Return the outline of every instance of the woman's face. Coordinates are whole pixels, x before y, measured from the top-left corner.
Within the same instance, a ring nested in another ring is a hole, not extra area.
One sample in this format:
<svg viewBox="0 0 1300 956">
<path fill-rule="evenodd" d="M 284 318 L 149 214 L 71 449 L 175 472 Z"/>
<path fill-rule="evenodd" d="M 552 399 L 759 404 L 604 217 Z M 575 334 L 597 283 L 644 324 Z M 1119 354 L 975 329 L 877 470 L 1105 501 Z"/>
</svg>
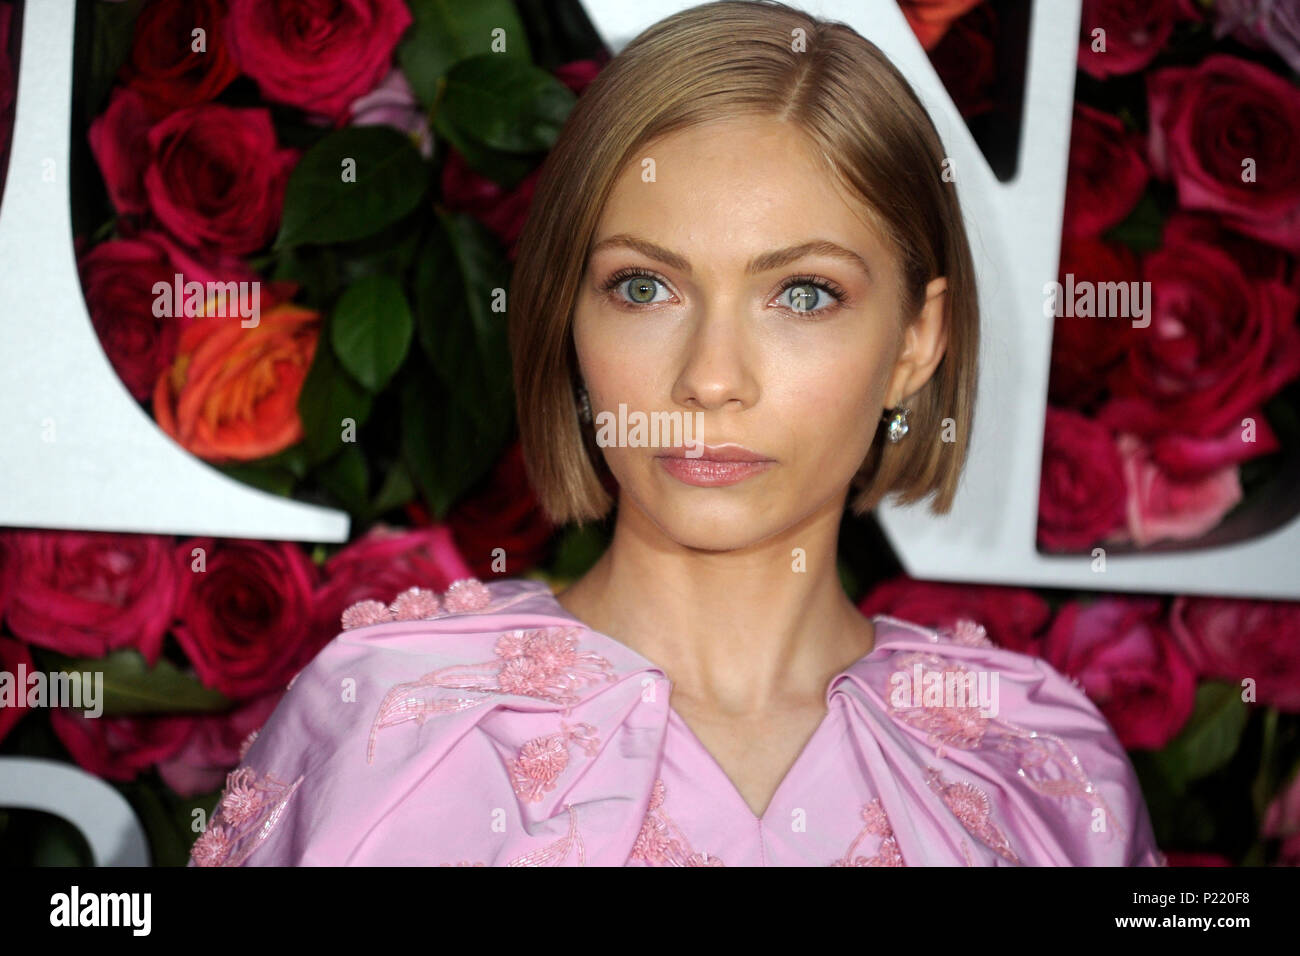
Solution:
<svg viewBox="0 0 1300 956">
<path fill-rule="evenodd" d="M 620 510 L 637 509 L 680 545 L 711 550 L 743 549 L 823 512 L 841 513 L 851 480 L 866 455 L 883 409 L 920 389 L 942 356 L 942 278 L 931 284 L 922 320 L 904 335 L 900 270 L 889 249 L 809 151 L 805 137 L 775 119 L 744 117 L 682 131 L 660 139 L 620 174 L 597 227 L 574 314 L 575 346 L 597 425 L 625 405 L 630 426 L 638 413 L 676 412 L 700 427 L 688 435 L 707 444 L 702 458 L 664 459 L 665 447 L 603 447 L 607 462 L 620 486 Z M 717 445 L 742 446 L 766 462 L 747 466 L 708 464 Z"/>
</svg>

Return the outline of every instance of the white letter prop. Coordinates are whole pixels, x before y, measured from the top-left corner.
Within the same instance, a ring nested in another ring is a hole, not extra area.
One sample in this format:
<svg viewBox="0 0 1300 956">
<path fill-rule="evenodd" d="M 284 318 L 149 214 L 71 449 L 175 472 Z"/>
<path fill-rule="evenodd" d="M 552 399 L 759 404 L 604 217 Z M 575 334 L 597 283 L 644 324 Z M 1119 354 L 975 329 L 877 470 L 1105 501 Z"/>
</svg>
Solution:
<svg viewBox="0 0 1300 956">
<path fill-rule="evenodd" d="M 1036 551 L 1037 505 L 1053 323 L 1042 316 L 1043 285 L 1057 280 L 1080 18 L 1080 0 L 1035 4 L 1031 18 L 1018 175 L 1009 182 L 998 182 L 895 1 L 829 0 L 792 2 L 818 17 L 844 22 L 880 47 L 911 83 L 933 119 L 961 181 L 958 186 L 978 277 L 982 320 L 976 424 L 963 480 L 949 515 L 935 516 L 923 507 L 882 503 L 876 514 L 906 570 L 916 578 L 1108 591 L 1197 593 L 1295 600 L 1300 594 L 1295 556 L 1300 552 L 1300 523 L 1293 513 L 1283 527 L 1272 529 L 1265 509 L 1189 550 L 1109 551 L 1106 574 L 1095 573 L 1092 553 L 1047 556 Z M 673 0 L 584 0 L 584 9 L 612 52 L 616 53 L 647 26 L 695 4 Z"/>
<path fill-rule="evenodd" d="M 0 204 L 0 417 L 0 526 L 167 533 L 333 542 L 347 540 L 349 522 L 347 514 L 271 495 L 233 480 L 189 454 L 160 430 L 128 394 L 97 341 L 82 293 L 72 242 L 69 196 L 69 139 L 75 0 L 42 0 L 24 5 L 15 121 L 5 192 Z M 42 173 L 48 162 L 56 173 L 47 182 Z"/>
</svg>

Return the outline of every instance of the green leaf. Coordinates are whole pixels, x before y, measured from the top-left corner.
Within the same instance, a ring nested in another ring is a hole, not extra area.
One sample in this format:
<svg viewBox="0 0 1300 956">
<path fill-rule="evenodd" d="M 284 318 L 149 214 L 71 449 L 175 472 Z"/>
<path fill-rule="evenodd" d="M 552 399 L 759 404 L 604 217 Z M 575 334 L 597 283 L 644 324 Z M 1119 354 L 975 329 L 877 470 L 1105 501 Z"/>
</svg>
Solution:
<svg viewBox="0 0 1300 956">
<path fill-rule="evenodd" d="M 459 132 L 488 147 L 512 153 L 531 153 L 548 150 L 554 143 L 566 119 L 576 102 L 576 96 L 556 77 L 523 61 L 495 54 L 484 54 L 460 61 L 448 71 L 441 105 L 434 119 L 436 131 L 452 140 Z"/>
<path fill-rule="evenodd" d="M 404 360 L 412 338 L 413 319 L 400 284 L 392 276 L 374 275 L 359 280 L 346 290 L 336 305 L 330 327 L 333 348 L 343 367 L 360 383 L 373 392 L 381 391 Z"/>
<path fill-rule="evenodd" d="M 506 313 L 492 310 L 493 301 L 503 301 L 497 290 L 506 291 L 509 270 L 493 239 L 479 223 L 464 214 L 450 215 L 438 212 L 439 229 L 433 230 L 417 264 L 413 290 L 417 327 L 422 348 L 444 384 L 477 427 L 494 434 L 502 432 L 513 416 L 513 389 L 506 331 Z"/>
<path fill-rule="evenodd" d="M 1158 248 L 1162 243 L 1164 219 L 1158 203 L 1152 193 L 1146 192 L 1126 219 L 1121 222 L 1105 234 L 1104 239 L 1123 244 L 1139 252 L 1148 251 Z"/>
<path fill-rule="evenodd" d="M 151 669 L 141 654 L 133 649 L 117 650 L 102 658 L 70 658 L 50 651 L 32 649 L 39 658 L 42 669 L 50 672 L 103 673 L 103 694 L 102 705 L 104 715 L 183 712 L 212 712 L 228 709 L 232 702 L 217 691 L 204 687 L 196 677 L 182 671 L 163 657 Z"/>
<path fill-rule="evenodd" d="M 448 126 L 441 130 L 442 134 L 472 170 L 492 180 L 506 189 L 513 189 L 534 170 L 545 154 L 515 154 L 498 151 L 478 142 L 461 130 Z"/>
<path fill-rule="evenodd" d="M 135 21 L 144 5 L 143 0 L 127 0 L 114 3 L 95 2 L 91 6 L 91 48 L 89 74 L 85 94 L 85 110 L 88 117 L 93 117 L 101 112 L 118 72 L 129 56 L 133 46 Z"/>
<path fill-rule="evenodd" d="M 374 517 L 379 517 L 387 512 L 403 506 L 414 498 L 416 492 L 409 471 L 403 462 L 397 460 L 388 471 L 383 484 L 370 507 L 370 514 Z"/>
<path fill-rule="evenodd" d="M 303 156 L 291 174 L 285 194 L 283 219 L 274 246 L 277 251 L 305 243 L 331 243 L 358 239 L 379 231 L 414 210 L 422 201 L 430 184 L 430 169 L 410 139 L 394 129 L 382 126 L 355 126 L 337 130 L 322 139 Z M 348 160 L 355 162 L 355 181 L 343 181 Z"/>
<path fill-rule="evenodd" d="M 1240 688 L 1232 684 L 1206 682 L 1197 688 L 1194 711 L 1187 724 L 1175 739 L 1154 755 L 1155 762 L 1176 789 L 1181 792 L 1188 783 L 1206 776 L 1226 765 L 1236 752 L 1249 716 L 1249 708 L 1241 699 Z"/>
<path fill-rule="evenodd" d="M 474 55 L 492 53 L 493 30 L 504 30 L 505 50 L 500 55 L 532 62 L 526 32 L 511 0 L 476 0 L 472 4 L 459 0 L 409 0 L 408 5 L 414 20 L 398 47 L 398 61 L 419 102 L 427 109 L 435 102 L 438 79 L 456 62 Z"/>
<path fill-rule="evenodd" d="M 603 523 L 586 523 L 581 525 L 571 525 L 563 533 L 556 548 L 556 556 L 552 566 L 552 574 L 559 579 L 568 580 L 576 579 L 587 573 L 607 548 L 610 540 L 610 533 Z"/>
<path fill-rule="evenodd" d="M 231 478 L 273 494 L 287 497 L 291 495 L 296 481 L 294 475 L 286 469 L 261 467 L 253 464 L 224 465 L 219 469 Z"/>
<path fill-rule="evenodd" d="M 464 408 L 431 376 L 413 375 L 405 380 L 402 395 L 402 458 L 435 518 L 444 518 L 454 502 L 492 467 L 508 436 L 508 423 L 497 423 L 497 430 L 489 430 L 474 423 L 469 409 Z"/>
<path fill-rule="evenodd" d="M 303 384 L 298 406 L 305 435 L 303 444 L 309 461 L 314 464 L 321 462 L 343 450 L 349 443 L 342 441 L 346 420 L 350 419 L 357 430 L 370 415 L 372 395 L 351 378 L 338 362 L 330 348 L 318 347 L 310 370 Z"/>
<path fill-rule="evenodd" d="M 363 515 L 367 512 L 368 489 L 368 471 L 364 455 L 358 445 L 349 442 L 342 453 L 330 460 L 319 472 L 320 482 L 335 499 L 353 515 Z"/>
</svg>

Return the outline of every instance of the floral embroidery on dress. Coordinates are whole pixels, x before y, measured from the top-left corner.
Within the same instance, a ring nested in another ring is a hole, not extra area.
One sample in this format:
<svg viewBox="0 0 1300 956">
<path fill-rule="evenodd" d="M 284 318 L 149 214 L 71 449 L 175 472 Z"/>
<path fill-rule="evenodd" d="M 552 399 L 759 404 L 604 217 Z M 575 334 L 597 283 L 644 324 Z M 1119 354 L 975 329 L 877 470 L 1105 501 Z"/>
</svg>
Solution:
<svg viewBox="0 0 1300 956">
<path fill-rule="evenodd" d="M 377 731 L 411 720 L 421 724 L 430 716 L 460 711 L 486 702 L 490 697 L 427 698 L 418 695 L 426 689 L 447 689 L 468 690 L 487 695 L 520 695 L 552 701 L 569 707 L 579 699 L 578 690 L 588 684 L 603 679 L 613 682 L 617 680 L 612 663 L 597 653 L 578 650 L 578 637 L 584 632 L 584 628 L 566 626 L 504 632 L 496 641 L 496 659 L 479 663 L 447 666 L 424 675 L 416 680 L 395 685 L 384 698 L 373 721 L 367 748 L 367 763 L 373 763 Z"/>
<path fill-rule="evenodd" d="M 666 787 L 661 779 L 654 782 L 646 814 L 628 860 L 642 860 L 653 866 L 726 866 L 722 860 L 707 853 L 693 851 L 689 841 L 663 808 L 666 797 Z"/>
<path fill-rule="evenodd" d="M 561 721 L 561 731 L 534 738 L 524 744 L 510 766 L 512 785 L 517 795 L 532 802 L 542 801 L 545 793 L 554 790 L 558 779 L 568 766 L 570 742 L 578 742 L 587 756 L 595 756 L 599 748 L 599 741 L 595 734 L 597 728 L 585 722 L 572 727 Z"/>
<path fill-rule="evenodd" d="M 927 782 L 967 831 L 978 840 L 1008 861 L 1019 865 L 1020 861 L 1012 849 L 1004 832 L 993 822 L 991 802 L 984 791 L 970 783 L 946 783 L 938 768 L 926 767 Z"/>
<path fill-rule="evenodd" d="M 1078 758 L 1064 740 L 1051 733 L 1033 731 L 999 718 L 982 716 L 978 706 L 896 706 L 891 696 L 886 694 L 886 703 L 895 718 L 927 734 L 927 742 L 940 758 L 945 757 L 945 747 L 972 750 L 987 748 L 1010 754 L 1018 760 L 1017 774 L 1041 794 L 1063 798 L 1078 798 L 1102 809 L 1118 833 L 1123 835 L 1124 829 L 1084 771 Z M 942 672 L 945 687 L 951 675 L 957 674 L 963 681 L 971 672 L 961 664 L 932 653 L 914 652 L 895 656 L 895 671 L 913 672 L 919 666 L 923 680 L 927 666 L 931 673 Z"/>
<path fill-rule="evenodd" d="M 304 778 L 300 776 L 291 784 L 286 784 L 267 774 L 261 778 L 251 767 L 242 767 L 228 774 L 226 786 L 207 827 L 192 848 L 191 857 L 196 866 L 239 866 L 271 833 L 292 796 Z"/>
<path fill-rule="evenodd" d="M 862 808 L 861 814 L 865 824 L 848 848 L 844 856 L 830 864 L 839 867 L 901 867 L 906 866 L 892 828 L 882 804 L 878 798 L 874 798 Z M 877 853 L 873 856 L 852 856 L 858 845 L 868 834 L 878 835 L 881 839 Z"/>
<path fill-rule="evenodd" d="M 576 847 L 579 866 L 585 866 L 585 847 L 577 828 L 577 811 L 572 805 L 566 804 L 565 808 L 569 815 L 569 828 L 567 834 L 559 840 L 540 849 L 528 852 L 510 861 L 507 866 L 558 866 Z"/>
</svg>

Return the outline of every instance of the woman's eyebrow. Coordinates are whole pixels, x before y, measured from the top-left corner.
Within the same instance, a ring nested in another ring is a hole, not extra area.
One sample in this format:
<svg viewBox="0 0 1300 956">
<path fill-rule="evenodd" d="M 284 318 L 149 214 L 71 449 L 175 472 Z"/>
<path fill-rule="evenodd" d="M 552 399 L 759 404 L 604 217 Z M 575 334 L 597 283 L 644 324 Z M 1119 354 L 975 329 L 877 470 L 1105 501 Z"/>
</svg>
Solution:
<svg viewBox="0 0 1300 956">
<path fill-rule="evenodd" d="M 746 274 L 755 275 L 788 265 L 808 255 L 819 255 L 844 260 L 858 267 L 870 278 L 872 273 L 864 259 L 856 253 L 828 240 L 810 240 L 799 244 L 757 255 L 746 265 Z M 693 272 L 689 261 L 683 256 L 648 240 L 627 234 L 617 234 L 601 240 L 592 246 L 591 255 L 607 248 L 621 247 L 630 249 L 689 275 Z"/>
</svg>

